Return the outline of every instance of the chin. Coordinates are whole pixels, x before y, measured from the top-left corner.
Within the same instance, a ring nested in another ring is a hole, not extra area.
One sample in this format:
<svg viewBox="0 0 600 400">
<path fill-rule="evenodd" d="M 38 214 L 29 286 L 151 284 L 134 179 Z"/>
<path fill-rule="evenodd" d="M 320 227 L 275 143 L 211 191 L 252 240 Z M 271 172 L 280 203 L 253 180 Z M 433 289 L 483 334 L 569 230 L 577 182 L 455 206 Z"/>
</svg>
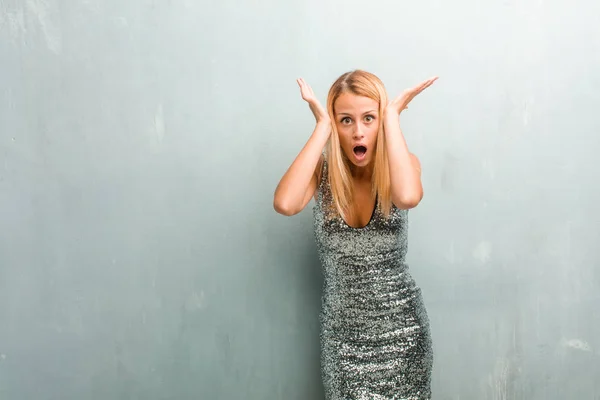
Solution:
<svg viewBox="0 0 600 400">
<path fill-rule="evenodd" d="M 363 160 L 359 161 L 358 161 L 352 158 L 348 158 L 348 160 L 353 167 L 362 168 L 368 167 L 372 162 L 371 158 L 370 157 Z"/>
<path fill-rule="evenodd" d="M 365 167 L 369 166 L 370 162 L 370 160 L 364 160 L 359 162 L 353 161 L 352 160 L 352 164 L 357 167 Z"/>
</svg>

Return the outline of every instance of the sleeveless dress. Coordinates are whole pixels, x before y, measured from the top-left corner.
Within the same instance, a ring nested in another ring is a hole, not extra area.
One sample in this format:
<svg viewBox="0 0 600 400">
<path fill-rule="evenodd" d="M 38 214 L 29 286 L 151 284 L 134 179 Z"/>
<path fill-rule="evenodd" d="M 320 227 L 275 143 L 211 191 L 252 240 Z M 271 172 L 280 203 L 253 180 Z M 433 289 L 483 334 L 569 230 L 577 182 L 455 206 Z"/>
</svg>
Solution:
<svg viewBox="0 0 600 400">
<path fill-rule="evenodd" d="M 326 400 L 371 399 L 423 400 L 431 398 L 430 382 L 433 363 L 433 356 L 428 317 L 422 300 L 421 291 L 409 273 L 405 258 L 407 250 L 407 211 L 393 207 L 390 216 L 386 218 L 376 205 L 369 223 L 363 229 L 348 226 L 334 209 L 325 160 L 322 168 L 321 179 L 313 212 L 315 238 L 324 276 L 321 317 L 321 370 Z"/>
</svg>

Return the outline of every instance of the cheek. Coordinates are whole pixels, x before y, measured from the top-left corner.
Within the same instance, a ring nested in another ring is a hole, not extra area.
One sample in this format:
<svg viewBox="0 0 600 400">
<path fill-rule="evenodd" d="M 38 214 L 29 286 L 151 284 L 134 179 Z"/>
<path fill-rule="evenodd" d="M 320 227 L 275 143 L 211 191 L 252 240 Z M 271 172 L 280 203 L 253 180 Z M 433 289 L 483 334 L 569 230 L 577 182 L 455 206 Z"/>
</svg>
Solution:
<svg viewBox="0 0 600 400">
<path fill-rule="evenodd" d="M 377 124 L 370 124 L 368 125 L 366 124 L 362 126 L 362 130 L 365 136 L 366 141 L 372 143 L 376 141 L 378 133 L 378 128 Z"/>
<path fill-rule="evenodd" d="M 370 138 L 374 141 L 376 141 L 378 136 L 379 127 L 378 124 L 374 124 L 369 128 Z"/>
<path fill-rule="evenodd" d="M 348 129 L 343 129 L 346 127 L 338 127 L 338 135 L 341 146 L 344 147 L 348 146 L 351 142 L 352 140 L 352 136 Z"/>
<path fill-rule="evenodd" d="M 377 145 L 378 133 L 378 129 L 373 129 L 375 130 L 370 130 L 368 136 L 368 144 L 370 148 L 375 149 Z"/>
</svg>

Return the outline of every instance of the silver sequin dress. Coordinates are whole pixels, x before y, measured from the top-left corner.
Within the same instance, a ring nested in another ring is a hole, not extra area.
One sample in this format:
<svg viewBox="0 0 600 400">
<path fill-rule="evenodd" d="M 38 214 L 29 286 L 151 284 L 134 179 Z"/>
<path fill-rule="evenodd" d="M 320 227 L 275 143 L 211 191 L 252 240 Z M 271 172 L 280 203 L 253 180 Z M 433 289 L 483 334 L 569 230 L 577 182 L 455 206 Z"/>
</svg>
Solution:
<svg viewBox="0 0 600 400">
<path fill-rule="evenodd" d="M 407 211 L 393 207 L 391 215 L 386 219 L 376 206 L 369 223 L 363 228 L 352 228 L 336 213 L 332 212 L 332 197 L 327 177 L 327 165 L 325 161 L 313 213 L 316 242 L 324 274 L 324 285 L 321 316 L 321 372 L 327 400 L 371 399 L 423 400 L 431 398 L 430 381 L 433 357 L 428 317 L 422 300 L 421 291 L 409 273 L 405 258 L 407 250 Z"/>
</svg>

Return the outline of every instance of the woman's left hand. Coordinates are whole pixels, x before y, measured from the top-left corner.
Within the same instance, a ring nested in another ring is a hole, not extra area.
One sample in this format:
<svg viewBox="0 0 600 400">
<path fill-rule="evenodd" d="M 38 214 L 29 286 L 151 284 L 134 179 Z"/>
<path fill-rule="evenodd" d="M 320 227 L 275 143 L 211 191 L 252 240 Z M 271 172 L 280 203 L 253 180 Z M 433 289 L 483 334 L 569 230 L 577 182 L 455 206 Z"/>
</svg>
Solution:
<svg viewBox="0 0 600 400">
<path fill-rule="evenodd" d="M 404 110 L 408 108 L 408 104 L 412 101 L 412 99 L 434 83 L 438 78 L 436 75 L 411 88 L 407 89 L 400 95 L 390 103 L 387 107 L 388 111 L 392 112 L 398 115 Z"/>
</svg>

